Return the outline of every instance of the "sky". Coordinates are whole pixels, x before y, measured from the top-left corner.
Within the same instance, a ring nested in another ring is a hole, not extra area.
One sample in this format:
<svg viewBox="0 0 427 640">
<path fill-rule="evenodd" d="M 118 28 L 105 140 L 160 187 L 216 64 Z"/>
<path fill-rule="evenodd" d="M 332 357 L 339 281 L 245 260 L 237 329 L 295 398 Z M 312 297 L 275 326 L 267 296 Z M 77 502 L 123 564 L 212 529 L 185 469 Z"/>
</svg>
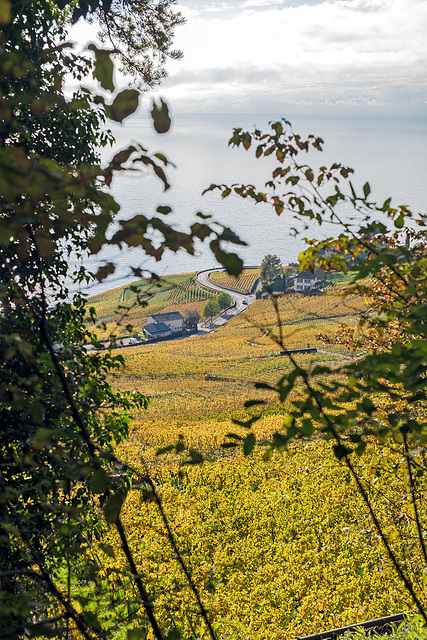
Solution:
<svg viewBox="0 0 427 640">
<path fill-rule="evenodd" d="M 231 0 L 227 2 L 216 1 L 183 0 L 176 4 L 186 19 L 186 24 L 176 29 L 175 46 L 183 51 L 183 60 L 168 62 L 169 76 L 156 93 L 166 98 L 173 106 L 175 112 L 196 113 L 261 113 L 281 111 L 285 105 L 289 111 L 321 114 L 407 116 L 426 116 L 427 107 L 427 0 Z"/>
</svg>

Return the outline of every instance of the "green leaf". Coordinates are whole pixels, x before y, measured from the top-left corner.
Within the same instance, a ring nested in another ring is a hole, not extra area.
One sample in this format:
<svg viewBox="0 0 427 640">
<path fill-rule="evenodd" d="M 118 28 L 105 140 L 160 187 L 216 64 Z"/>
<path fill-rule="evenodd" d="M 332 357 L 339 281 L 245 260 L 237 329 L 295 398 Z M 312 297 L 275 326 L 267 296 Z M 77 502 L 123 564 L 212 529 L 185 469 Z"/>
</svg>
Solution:
<svg viewBox="0 0 427 640">
<path fill-rule="evenodd" d="M 151 487 L 144 487 L 142 488 L 141 489 L 141 497 L 144 502 L 156 502 L 156 496 Z"/>
<path fill-rule="evenodd" d="M 115 558 L 115 553 L 113 548 L 111 545 L 103 543 L 100 543 L 99 546 L 102 551 L 108 556 L 113 559 Z"/>
<path fill-rule="evenodd" d="M 43 427 L 38 429 L 31 440 L 30 445 L 32 449 L 36 451 L 40 451 L 45 448 L 49 441 L 52 431 L 53 430 Z"/>
<path fill-rule="evenodd" d="M 273 446 L 279 449 L 279 450 L 283 450 L 287 445 L 288 441 L 293 437 L 294 433 L 292 435 L 284 435 L 281 433 L 274 433 L 273 436 Z M 289 434 L 289 430 L 292 428 L 288 429 L 288 434 Z"/>
<path fill-rule="evenodd" d="M 127 162 L 132 154 L 137 150 L 135 146 L 131 145 L 125 149 L 123 149 L 114 155 L 114 156 L 109 165 L 117 171 L 123 164 Z"/>
<path fill-rule="evenodd" d="M 302 421 L 301 431 L 304 435 L 309 436 L 314 432 L 314 426 L 312 420 L 308 418 L 304 418 Z"/>
<path fill-rule="evenodd" d="M 20 531 L 13 525 L 8 524 L 3 522 L 0 522 L 0 528 L 6 531 L 12 535 L 18 538 L 21 537 Z"/>
<path fill-rule="evenodd" d="M 119 490 L 114 494 L 112 494 L 108 497 L 104 507 L 104 513 L 106 520 L 109 524 L 116 522 L 119 520 L 120 513 L 125 497 L 123 490 Z"/>
<path fill-rule="evenodd" d="M 110 482 L 107 474 L 104 469 L 98 469 L 93 475 L 90 481 L 90 488 L 93 493 L 99 494 L 103 493 L 109 486 Z"/>
<path fill-rule="evenodd" d="M 252 432 L 250 433 L 249 433 L 245 439 L 243 446 L 243 451 L 245 456 L 246 456 L 250 455 L 254 447 L 256 441 L 255 436 Z"/>
<path fill-rule="evenodd" d="M 404 225 L 404 216 L 402 212 L 395 220 L 394 222 L 394 226 L 399 229 L 401 229 Z"/>
<path fill-rule="evenodd" d="M 172 164 L 173 167 L 174 166 L 173 163 L 170 163 L 166 156 L 162 153 L 158 152 L 154 154 L 154 158 L 155 157 L 161 161 L 166 167 L 168 164 Z"/>
<path fill-rule="evenodd" d="M 362 441 L 362 442 L 359 443 L 356 449 L 356 452 L 358 456 L 361 456 L 364 452 L 366 448 L 366 443 Z"/>
<path fill-rule="evenodd" d="M 363 190 L 365 198 L 367 198 L 371 192 L 371 190 L 370 186 L 368 182 L 366 182 L 363 186 Z"/>
<path fill-rule="evenodd" d="M 22 340 L 21 338 L 17 338 L 15 342 L 18 351 L 22 357 L 26 360 L 30 362 L 34 362 L 35 361 L 33 345 L 26 340 Z M 30 406 L 28 409 L 28 414 L 37 413 L 38 409 L 32 410 Z M 40 402 L 36 401 L 38 402 L 34 403 L 40 405 Z"/>
<path fill-rule="evenodd" d="M 260 419 L 260 416 L 252 416 L 251 418 L 246 421 L 241 421 L 237 419 L 232 419 L 232 422 L 237 425 L 245 428 L 250 429 L 252 425 Z"/>
<path fill-rule="evenodd" d="M 105 105 L 105 110 L 108 117 L 114 121 L 121 122 L 130 115 L 135 112 L 138 107 L 139 99 L 139 92 L 134 89 L 126 89 L 118 94 L 111 105 Z"/>
<path fill-rule="evenodd" d="M 156 210 L 159 213 L 164 214 L 162 215 L 167 215 L 172 212 L 172 208 L 168 206 L 158 206 Z"/>
<path fill-rule="evenodd" d="M 61 535 L 65 536 L 69 536 L 72 532 L 75 527 L 67 523 L 61 523 L 59 526 L 59 531 Z"/>
<path fill-rule="evenodd" d="M 243 266 L 243 262 L 236 253 L 228 253 L 221 251 L 221 262 L 226 269 L 227 273 L 237 276 L 242 272 Z"/>
<path fill-rule="evenodd" d="M 346 447 L 343 445 L 339 444 L 333 446 L 334 452 L 337 458 L 340 460 L 348 455 L 351 451 Z"/>
<path fill-rule="evenodd" d="M 368 413 L 372 413 L 376 408 L 374 404 L 370 398 L 366 397 L 365 396 L 362 400 L 362 409 Z"/>
<path fill-rule="evenodd" d="M 38 252 L 41 257 L 47 261 L 50 261 L 54 255 L 57 247 L 52 237 L 44 230 L 37 230 L 35 238 Z"/>
<path fill-rule="evenodd" d="M 389 198 L 385 200 L 381 209 L 382 211 L 387 212 L 389 210 L 391 202 L 391 198 Z"/>
<path fill-rule="evenodd" d="M 102 628 L 100 624 L 98 619 L 94 613 L 90 611 L 84 611 L 83 614 L 83 618 L 86 623 L 93 629 L 96 631 L 102 631 Z"/>
<path fill-rule="evenodd" d="M 251 135 L 247 132 L 245 132 L 242 137 L 242 141 L 243 147 L 247 150 L 250 148 L 252 139 Z"/>
<path fill-rule="evenodd" d="M 151 111 L 151 115 L 153 123 L 154 128 L 157 133 L 162 134 L 168 132 L 170 128 L 171 124 L 171 120 L 169 114 L 169 110 L 167 104 L 161 98 L 159 107 L 155 101 L 153 101 L 153 106 Z"/>
<path fill-rule="evenodd" d="M 93 44 L 89 44 L 88 49 L 94 52 L 95 56 L 95 65 L 93 73 L 93 77 L 98 80 L 103 88 L 112 92 L 114 89 L 113 77 L 114 65 L 110 57 L 110 52 L 104 49 L 100 49 Z"/>
</svg>

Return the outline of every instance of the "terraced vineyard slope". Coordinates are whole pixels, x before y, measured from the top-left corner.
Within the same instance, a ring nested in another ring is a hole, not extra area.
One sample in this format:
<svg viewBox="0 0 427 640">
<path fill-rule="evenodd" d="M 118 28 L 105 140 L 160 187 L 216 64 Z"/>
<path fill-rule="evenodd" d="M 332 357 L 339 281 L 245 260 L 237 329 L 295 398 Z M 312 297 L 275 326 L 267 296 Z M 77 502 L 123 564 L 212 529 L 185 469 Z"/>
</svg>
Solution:
<svg viewBox="0 0 427 640">
<path fill-rule="evenodd" d="M 259 277 L 259 268 L 254 269 L 246 269 L 237 277 L 231 276 L 224 271 L 216 271 L 210 274 L 209 279 L 216 285 L 244 294 L 248 294 L 252 293 L 255 284 Z"/>
<path fill-rule="evenodd" d="M 265 402 L 256 433 L 259 439 L 267 438 L 286 421 L 289 399 L 279 405 L 270 390 L 253 387 L 256 382 L 276 383 L 291 367 L 269 335 L 278 331 L 277 317 L 269 300 L 260 300 L 211 334 L 152 345 L 141 345 L 121 350 L 127 366 L 114 383 L 125 390 L 143 390 L 150 399 L 148 410 L 133 414 L 129 439 L 120 446 L 120 456 L 153 476 L 179 547 L 213 620 L 219 640 L 235 639 L 284 640 L 411 608 L 393 571 L 383 559 L 382 550 L 353 485 L 348 483 L 347 471 L 337 461 L 330 444 L 316 439 L 295 444 L 265 460 L 262 446 L 251 458 L 244 458 L 240 450 L 221 448 L 228 432 L 244 438 L 247 430 L 232 421 L 248 418 L 242 404 L 250 397 Z M 142 501 L 137 487 L 123 506 L 123 522 L 138 547 L 137 565 L 156 597 L 156 610 L 163 626 L 176 625 L 184 638 L 193 637 L 201 622 L 178 563 L 165 542 L 164 528 L 154 504 Z M 289 295 L 278 299 L 286 345 L 308 342 L 322 348 L 316 337 L 320 327 L 334 336 L 342 320 L 355 328 L 360 312 L 369 310 L 369 302 L 360 298 L 342 299 L 342 286 L 332 287 L 322 296 Z M 360 475 L 368 482 L 377 508 L 391 515 L 390 535 L 413 536 L 413 523 L 397 519 L 403 497 L 401 476 L 372 475 L 381 461 L 376 448 L 359 464 Z M 88 554 L 102 554 L 106 577 L 125 576 L 125 564 L 117 550 L 118 543 L 112 533 L 109 542 L 116 551 L 115 558 L 95 546 Z M 308 365 L 336 360 L 340 357 L 319 352 L 295 356 L 300 364 Z M 155 454 L 160 449 L 177 442 L 179 437 L 187 448 L 179 454 Z M 190 450 L 201 452 L 206 459 L 202 467 L 187 464 Z M 418 576 L 420 563 L 414 555 L 410 569 Z M 118 591 L 124 599 L 133 597 L 124 585 Z"/>
<path fill-rule="evenodd" d="M 105 322 L 110 327 L 121 319 L 125 313 L 128 322 L 134 324 L 137 328 L 145 324 L 145 320 L 148 315 L 162 311 L 167 312 L 178 310 L 184 313 L 186 309 L 196 309 L 200 315 L 205 301 L 210 298 L 215 298 L 217 293 L 200 285 L 196 280 L 195 272 L 175 275 L 166 276 L 159 281 L 148 279 L 141 279 L 125 287 L 120 287 L 95 295 L 90 299 L 91 303 L 96 309 L 99 322 Z"/>
</svg>

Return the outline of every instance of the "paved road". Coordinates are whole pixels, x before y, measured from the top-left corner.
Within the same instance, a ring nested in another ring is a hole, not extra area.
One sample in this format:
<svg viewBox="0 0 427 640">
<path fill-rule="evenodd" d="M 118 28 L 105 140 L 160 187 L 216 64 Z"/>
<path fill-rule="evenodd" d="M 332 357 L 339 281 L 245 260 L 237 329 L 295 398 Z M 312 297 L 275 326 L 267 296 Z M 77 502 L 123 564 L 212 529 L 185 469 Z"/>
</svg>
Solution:
<svg viewBox="0 0 427 640">
<path fill-rule="evenodd" d="M 197 279 L 199 283 L 207 288 L 217 291 L 225 291 L 231 296 L 234 306 L 231 308 L 223 312 L 213 320 L 212 324 L 208 321 L 198 325 L 201 330 L 209 328 L 212 330 L 217 327 L 222 326 L 232 318 L 248 308 L 248 306 L 255 301 L 255 294 L 244 294 L 238 293 L 232 290 L 213 283 L 209 278 L 209 275 L 214 272 L 224 271 L 224 268 L 215 268 L 202 271 L 197 274 Z"/>
</svg>

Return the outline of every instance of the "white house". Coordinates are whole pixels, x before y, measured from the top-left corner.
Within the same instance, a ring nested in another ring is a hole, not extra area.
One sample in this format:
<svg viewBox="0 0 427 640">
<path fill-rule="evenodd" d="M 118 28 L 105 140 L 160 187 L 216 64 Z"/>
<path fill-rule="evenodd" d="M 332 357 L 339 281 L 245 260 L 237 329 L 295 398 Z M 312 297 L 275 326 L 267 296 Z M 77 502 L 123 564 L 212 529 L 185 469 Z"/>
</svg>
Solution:
<svg viewBox="0 0 427 640">
<path fill-rule="evenodd" d="M 303 270 L 303 271 L 299 273 L 295 279 L 294 284 L 294 288 L 295 292 L 305 293 L 310 291 L 316 288 L 318 277 L 313 273 L 307 270 Z"/>
<path fill-rule="evenodd" d="M 185 321 L 183 315 L 179 312 L 172 312 L 168 313 L 164 313 L 154 314 L 147 317 L 147 323 L 144 328 L 144 332 L 151 337 L 163 337 L 180 333 L 184 330 Z"/>
<path fill-rule="evenodd" d="M 167 337 L 172 335 L 172 330 L 164 323 L 158 322 L 156 323 L 151 323 L 146 325 L 143 329 L 144 334 L 149 338 L 160 338 Z"/>
</svg>

